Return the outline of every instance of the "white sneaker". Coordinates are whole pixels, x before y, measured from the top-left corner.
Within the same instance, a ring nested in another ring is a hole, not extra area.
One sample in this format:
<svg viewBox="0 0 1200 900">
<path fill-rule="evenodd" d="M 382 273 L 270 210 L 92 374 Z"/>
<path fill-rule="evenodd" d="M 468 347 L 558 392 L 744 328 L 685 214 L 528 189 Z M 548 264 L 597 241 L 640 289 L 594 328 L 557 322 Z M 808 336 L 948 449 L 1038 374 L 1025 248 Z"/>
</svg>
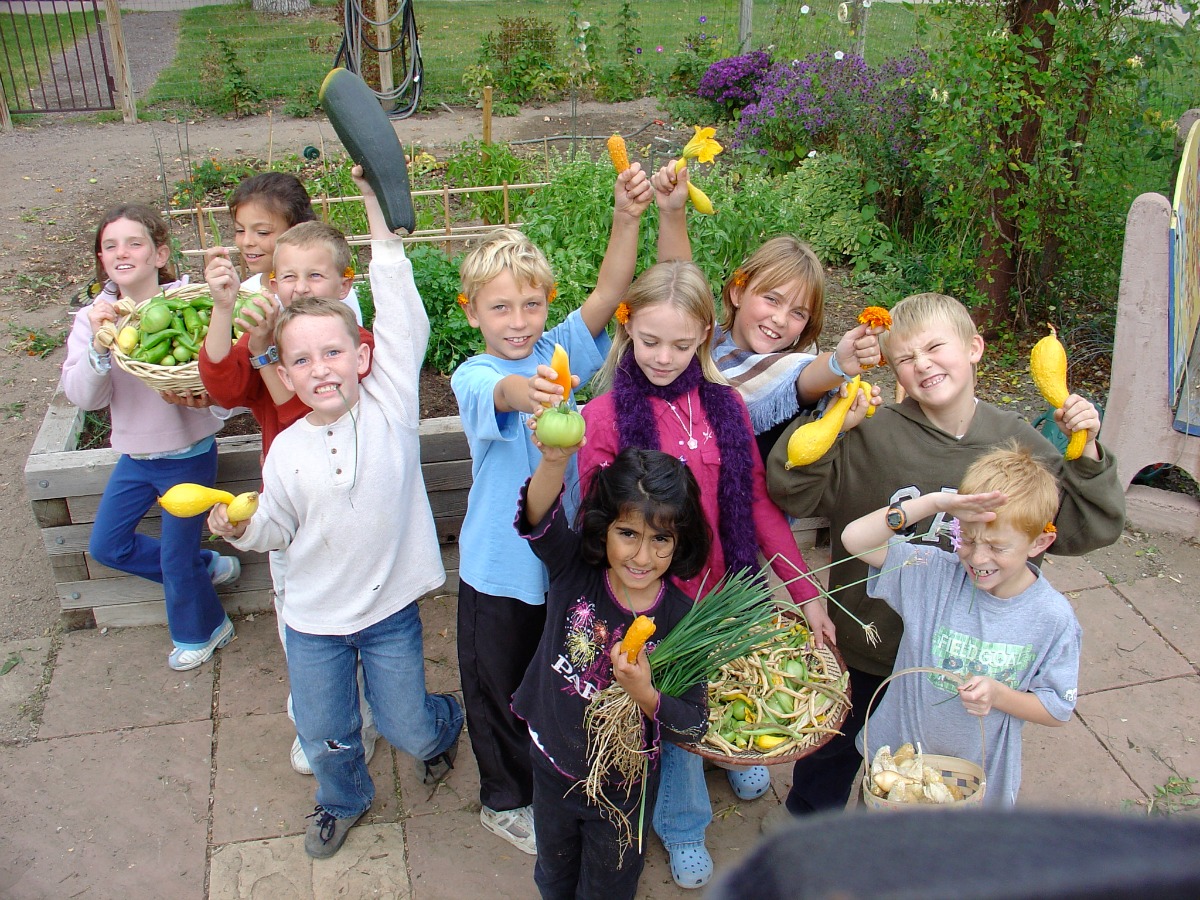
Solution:
<svg viewBox="0 0 1200 900">
<path fill-rule="evenodd" d="M 297 735 L 291 747 L 290 756 L 291 767 L 298 773 L 303 775 L 312 776 L 313 772 Z"/>
<path fill-rule="evenodd" d="M 175 647 L 168 657 L 168 666 L 175 671 L 187 671 L 198 667 L 212 657 L 215 650 L 225 647 L 235 636 L 234 627 L 227 615 L 224 620 L 212 634 L 209 641 L 202 647 L 197 649 L 186 649 Z"/>
<path fill-rule="evenodd" d="M 481 810 L 480 820 L 485 828 L 506 840 L 525 853 L 536 856 L 537 852 L 532 808 L 528 806 L 506 811 L 496 811 L 484 806 Z"/>
</svg>

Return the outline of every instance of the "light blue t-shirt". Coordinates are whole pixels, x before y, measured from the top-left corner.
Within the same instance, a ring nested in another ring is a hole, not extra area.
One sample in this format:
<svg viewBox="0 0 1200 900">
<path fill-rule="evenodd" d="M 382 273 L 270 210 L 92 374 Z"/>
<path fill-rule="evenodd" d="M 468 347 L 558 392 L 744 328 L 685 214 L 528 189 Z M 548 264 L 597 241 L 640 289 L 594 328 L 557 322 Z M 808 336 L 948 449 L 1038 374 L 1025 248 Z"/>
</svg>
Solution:
<svg viewBox="0 0 1200 900">
<path fill-rule="evenodd" d="M 585 384 L 602 365 L 611 342 L 605 331 L 593 338 L 578 309 L 563 322 L 543 334 L 528 357 L 515 361 L 481 353 L 458 366 L 451 380 L 471 453 L 473 481 L 460 537 L 459 577 L 477 591 L 497 596 L 514 598 L 533 605 L 544 604 L 549 581 L 546 570 L 514 528 L 519 492 L 541 459 L 525 424 L 529 416 L 522 412 L 498 413 L 495 407 L 494 392 L 497 382 L 510 375 L 533 376 L 539 364 L 549 364 L 555 343 L 561 344 L 569 355 L 572 372 Z M 573 517 L 578 503 L 578 470 L 574 457 L 566 474 L 568 490 L 563 504 L 568 516 Z"/>
</svg>

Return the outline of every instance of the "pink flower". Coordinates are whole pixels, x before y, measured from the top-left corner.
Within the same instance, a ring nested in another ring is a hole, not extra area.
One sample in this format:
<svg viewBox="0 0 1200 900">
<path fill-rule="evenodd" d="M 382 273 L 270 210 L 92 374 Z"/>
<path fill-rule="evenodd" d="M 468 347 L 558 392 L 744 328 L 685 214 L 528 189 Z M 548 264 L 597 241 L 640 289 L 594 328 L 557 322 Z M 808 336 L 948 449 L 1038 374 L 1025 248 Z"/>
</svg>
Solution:
<svg viewBox="0 0 1200 900">
<path fill-rule="evenodd" d="M 658 45 L 656 48 L 656 52 L 661 53 L 662 53 L 664 49 L 662 45 Z"/>
</svg>

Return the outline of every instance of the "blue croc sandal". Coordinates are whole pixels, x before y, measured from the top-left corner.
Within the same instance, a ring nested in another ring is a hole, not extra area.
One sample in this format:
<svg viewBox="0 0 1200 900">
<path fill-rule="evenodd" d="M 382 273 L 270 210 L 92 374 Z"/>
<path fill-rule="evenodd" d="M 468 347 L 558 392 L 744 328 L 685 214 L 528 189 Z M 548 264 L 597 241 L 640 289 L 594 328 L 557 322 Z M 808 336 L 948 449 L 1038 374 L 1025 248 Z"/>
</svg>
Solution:
<svg viewBox="0 0 1200 900">
<path fill-rule="evenodd" d="M 771 788 L 771 779 L 769 769 L 764 766 L 754 766 L 745 768 L 731 769 L 727 770 L 728 781 L 736 796 L 743 800 L 754 800 L 764 795 Z"/>
<path fill-rule="evenodd" d="M 685 889 L 693 889 L 702 887 L 708 883 L 713 873 L 713 862 L 709 853 L 703 843 L 676 844 L 668 848 L 672 877 L 678 886 Z"/>
</svg>

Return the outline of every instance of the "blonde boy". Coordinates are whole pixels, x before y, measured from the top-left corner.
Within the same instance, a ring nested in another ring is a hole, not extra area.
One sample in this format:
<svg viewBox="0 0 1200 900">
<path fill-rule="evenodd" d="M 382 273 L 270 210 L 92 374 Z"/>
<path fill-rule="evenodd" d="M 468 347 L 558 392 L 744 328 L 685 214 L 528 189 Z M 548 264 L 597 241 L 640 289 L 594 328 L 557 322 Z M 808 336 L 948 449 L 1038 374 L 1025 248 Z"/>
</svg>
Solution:
<svg viewBox="0 0 1200 900">
<path fill-rule="evenodd" d="M 956 694 L 970 717 L 984 717 L 987 785 L 984 804 L 1009 807 L 1015 804 L 1021 776 L 1021 730 L 1025 721 L 1057 727 L 1069 720 L 1076 701 L 1081 630 L 1070 603 L 1050 585 L 1033 563 L 1056 539 L 1051 519 L 1058 509 L 1058 488 L 1048 468 L 1015 442 L 978 458 L 967 471 L 958 493 L 933 492 L 906 502 L 904 511 L 916 519 L 950 515 L 954 553 L 897 539 L 886 507 L 851 522 L 842 533 L 843 546 L 871 568 L 867 595 L 885 600 L 901 617 L 904 627 L 895 668 L 934 667 L 957 673 L 964 681 L 958 685 L 942 676 L 910 675 L 894 680 L 870 720 L 868 758 L 881 746 L 921 741 L 925 750 L 972 760 L 982 765 L 979 729 L 973 719 L 941 703 Z M 861 732 L 856 745 L 864 749 Z"/>
<path fill-rule="evenodd" d="M 546 570 L 513 528 L 519 490 L 536 468 L 541 455 L 530 441 L 524 421 L 540 406 L 564 399 L 549 364 L 556 342 L 565 348 L 579 383 L 588 381 L 603 362 L 610 342 L 605 330 L 634 275 L 639 219 L 654 194 L 637 163 L 616 178 L 612 231 L 595 289 L 580 308 L 547 332 L 544 328 L 556 290 L 546 257 L 519 231 L 503 229 L 470 252 L 462 265 L 460 302 L 471 325 L 480 330 L 486 351 L 462 363 L 451 378 L 472 456 L 473 481 L 461 533 L 460 584 L 458 602 L 458 653 L 469 732 L 480 775 L 481 824 L 526 853 L 537 854 L 532 813 L 532 777 L 529 730 L 510 710 L 510 701 L 537 649 L 545 621 Z"/>
<path fill-rule="evenodd" d="M 880 336 L 883 351 L 907 395 L 901 403 L 881 407 L 875 416 L 864 420 L 865 405 L 860 399 L 847 419 L 847 430 L 823 458 L 808 466 L 785 469 L 787 440 L 800 420 L 783 433 L 767 463 L 768 492 L 785 511 L 798 517 L 823 515 L 830 520 L 833 565 L 829 578 L 837 599 L 863 621 L 877 625 L 882 641 L 876 646 L 867 641 L 862 629 L 836 607 L 830 609 L 856 697 L 869 697 L 893 668 L 903 628 L 900 618 L 886 603 L 870 598 L 865 590 L 866 565 L 845 552 L 840 535 L 848 523 L 880 507 L 894 507 L 895 531 L 922 534 L 921 542 L 950 548 L 943 514 L 924 519 L 908 513 L 910 501 L 927 494 L 956 491 L 968 467 L 979 457 L 1011 438 L 1047 465 L 1059 483 L 1056 553 L 1081 554 L 1116 541 L 1124 524 L 1124 496 L 1114 460 L 1095 440 L 1100 424 L 1099 414 L 1088 400 L 1072 394 L 1055 417 L 1064 431 L 1087 430 L 1088 444 L 1081 458 L 1065 463 L 1056 448 L 1017 413 L 1000 409 L 975 397 L 975 371 L 985 347 L 965 306 L 947 295 L 928 293 L 907 297 L 892 309 L 892 331 Z M 840 736 L 795 766 L 787 806 L 794 815 L 845 806 L 861 759 L 852 740 L 862 726 L 863 704 L 856 704 Z"/>
</svg>

